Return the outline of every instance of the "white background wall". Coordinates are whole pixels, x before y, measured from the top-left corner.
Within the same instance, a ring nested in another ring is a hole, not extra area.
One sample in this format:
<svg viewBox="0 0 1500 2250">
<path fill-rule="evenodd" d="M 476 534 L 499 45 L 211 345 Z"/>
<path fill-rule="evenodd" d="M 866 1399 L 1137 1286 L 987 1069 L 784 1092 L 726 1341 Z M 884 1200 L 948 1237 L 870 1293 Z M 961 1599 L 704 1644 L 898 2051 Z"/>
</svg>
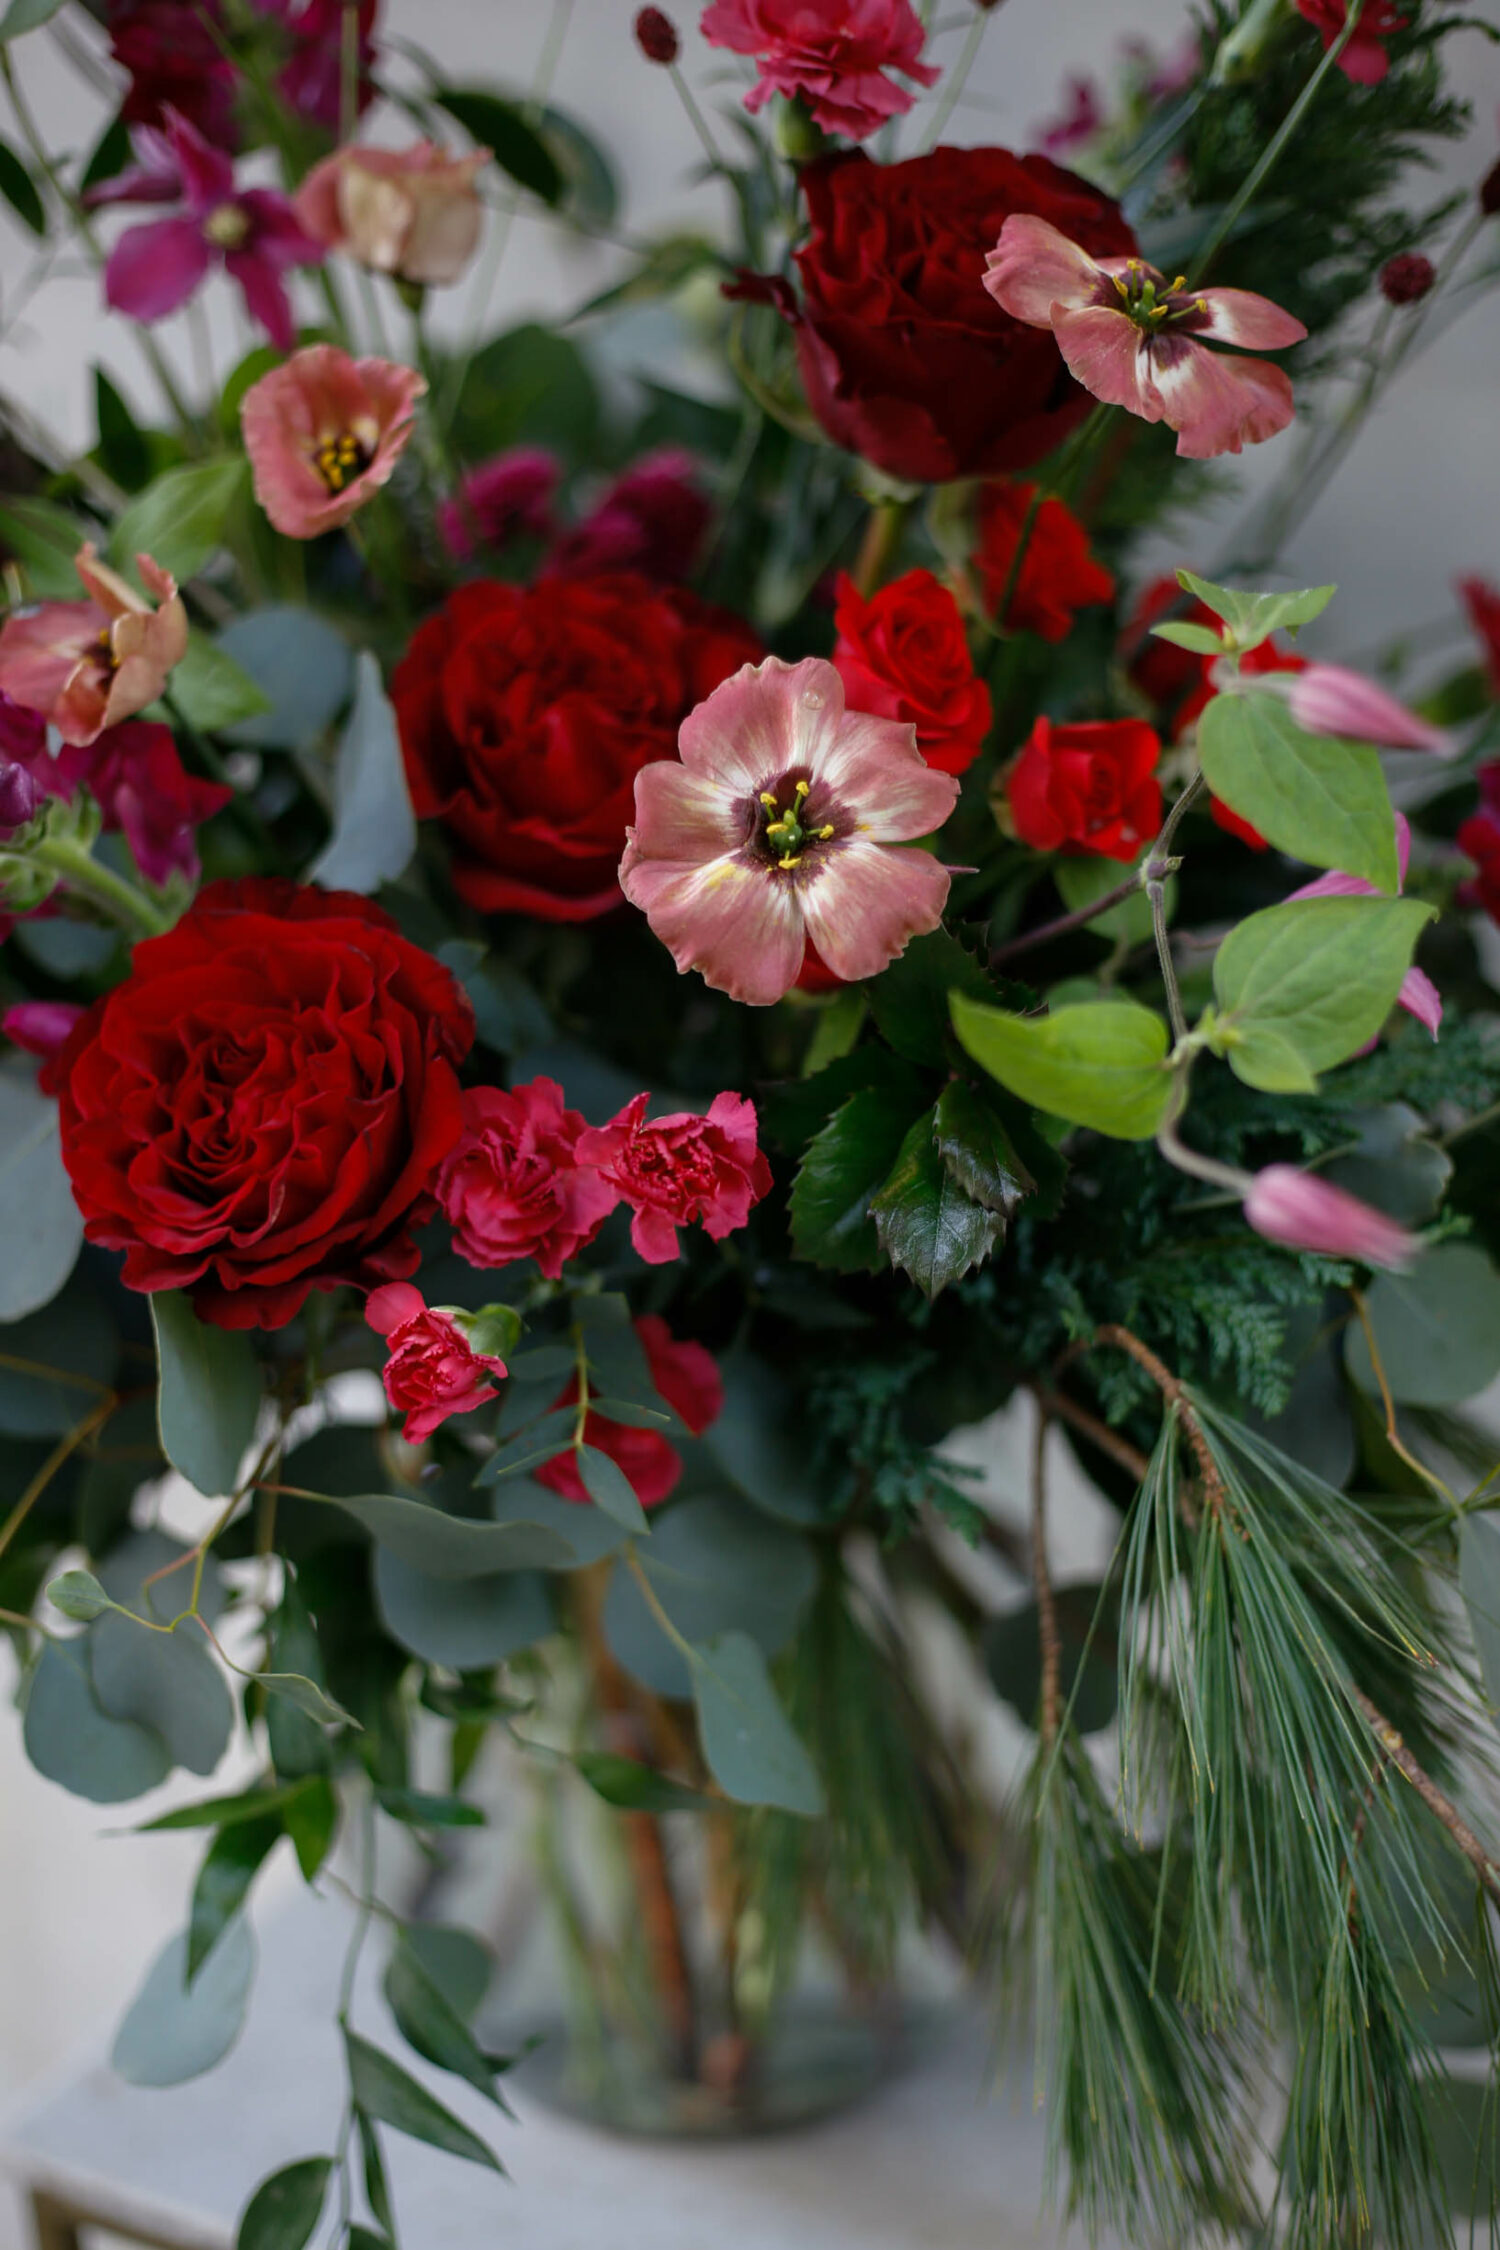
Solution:
<svg viewBox="0 0 1500 2250">
<path fill-rule="evenodd" d="M 122 1838 L 118 1832 L 144 1811 L 97 1812 L 36 1777 L 21 1757 L 16 1720 L 0 1702 L 0 2098 L 48 2068 L 119 2013 L 156 1946 L 180 1923 L 197 1847 L 192 1837 Z M 1456 573 L 1500 570 L 1500 326 L 1491 308 L 1447 336 L 1367 431 L 1340 480 L 1304 526 L 1287 561 L 1299 582 L 1341 581 L 1336 638 L 1347 648 L 1442 614 Z M 624 222 L 635 234 L 701 218 L 707 200 L 684 185 L 696 151 L 666 75 L 643 64 L 629 34 L 636 0 L 576 0 L 554 90 L 611 147 L 630 192 Z M 94 278 L 79 267 L 59 274 L 19 305 L 34 245 L 0 214 L 0 385 L 69 446 L 91 440 L 92 362 L 104 359 L 145 411 L 153 405 L 149 379 L 128 329 L 103 311 Z M 1054 112 L 1065 71 L 1107 69 L 1117 42 L 1136 33 L 1172 47 L 1185 21 L 1181 0 L 1008 0 L 989 26 L 986 49 L 948 137 L 1027 146 L 1037 119 Z M 452 78 L 529 85 L 550 13 L 543 0 L 385 0 L 389 28 L 438 54 Z M 557 314 L 584 300 L 612 270 L 613 254 L 537 221 L 517 223 L 494 297 L 498 319 Z M 89 147 L 105 113 L 101 97 L 83 89 L 45 33 L 15 51 L 46 136 L 58 148 Z M 1472 183 L 1495 159 L 1500 52 L 1468 33 L 1450 46 L 1456 79 L 1477 106 L 1473 145 L 1444 157 L 1444 176 Z M 231 298 L 210 299 L 212 348 L 222 373 L 243 346 Z M 701 87 L 712 66 L 697 37 L 688 37 L 685 61 Z M 182 320 L 163 331 L 174 356 L 192 365 Z M 938 19 L 962 26 L 969 0 L 939 0 Z M 691 0 L 676 0 L 685 28 L 697 12 Z M 953 51 L 961 32 L 944 34 L 938 53 Z M 1470 0 L 1475 12 L 1493 11 L 1497 0 Z M 1273 445 L 1253 471 L 1275 468 Z"/>
</svg>

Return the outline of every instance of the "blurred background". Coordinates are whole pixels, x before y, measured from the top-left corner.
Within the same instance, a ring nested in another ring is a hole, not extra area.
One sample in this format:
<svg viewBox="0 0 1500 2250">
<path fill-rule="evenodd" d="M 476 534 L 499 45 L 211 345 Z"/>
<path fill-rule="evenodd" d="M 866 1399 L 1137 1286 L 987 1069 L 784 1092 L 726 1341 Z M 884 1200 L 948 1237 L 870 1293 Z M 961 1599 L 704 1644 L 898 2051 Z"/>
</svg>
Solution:
<svg viewBox="0 0 1500 2250">
<path fill-rule="evenodd" d="M 1453 579 L 1475 573 L 1500 580 L 1500 321 L 1492 300 L 1413 364 L 1297 534 L 1284 562 L 1292 583 L 1339 582 L 1326 650 L 1366 655 L 1384 641 L 1457 617 Z M 190 1834 L 125 1839 L 122 1831 L 161 1808 L 151 1799 L 117 1813 L 83 1804 L 40 1778 L 22 1758 L 9 1649 L 0 1650 L 0 2105 L 112 2027 L 158 1947 L 180 1925 L 200 1843 Z M 633 237 L 710 223 L 719 189 L 692 185 L 697 144 L 667 74 L 643 61 L 630 34 L 636 0 L 567 0 L 550 98 L 574 112 L 611 154 L 624 192 L 621 223 Z M 93 368 L 101 363 L 144 417 L 157 411 L 151 381 L 131 331 L 103 309 L 95 276 L 68 253 L 39 271 L 36 240 L 0 209 L 0 388 L 67 454 L 93 443 Z M 1067 79 L 1083 72 L 1108 83 L 1127 41 L 1145 39 L 1166 59 L 1188 31 L 1183 0 L 1003 0 L 946 138 L 1030 148 L 1067 104 Z M 433 54 L 450 84 L 486 82 L 523 95 L 534 83 L 556 17 L 545 0 L 384 0 L 382 42 L 393 53 L 411 42 Z M 621 253 L 524 214 L 512 226 L 498 269 L 487 259 L 490 328 L 566 316 L 614 278 Z M 88 16 L 69 7 L 58 20 L 64 38 L 39 31 L 11 51 L 48 146 L 67 153 L 91 148 L 110 113 L 107 48 Z M 1475 31 L 1447 43 L 1453 87 L 1475 106 L 1470 142 L 1446 147 L 1420 198 L 1476 183 L 1500 152 L 1500 49 Z M 220 383 L 252 341 L 224 284 L 212 285 L 205 331 L 195 338 L 181 316 L 156 331 L 186 384 L 199 389 L 208 359 Z M 1141 562 L 1211 564 L 1226 527 L 1277 463 L 1284 437 L 1230 468 L 1212 520 L 1190 523 Z M 647 362 L 685 390 L 711 380 L 706 362 L 661 367 L 661 352 L 684 353 L 682 329 L 652 313 L 625 324 L 609 346 L 621 373 Z M 738 99 L 736 75 L 695 36 L 696 0 L 671 10 L 684 34 L 684 66 L 710 114 Z M 939 0 L 933 58 L 944 62 L 958 50 L 970 19 L 970 0 Z M 473 276 L 441 305 L 437 332 L 461 332 L 474 317 Z M 1000 1484 L 1009 1450 L 996 1433 L 975 1433 L 965 1452 L 991 1462 Z M 405 140 L 403 121 L 387 114 L 371 126 L 376 139 Z M 19 2250 L 4 2203 L 0 2200 L 0 2250 Z M 1471 0 L 1470 12 L 1500 21 L 1500 0 Z M 93 67 L 81 76 L 63 41 Z"/>
</svg>

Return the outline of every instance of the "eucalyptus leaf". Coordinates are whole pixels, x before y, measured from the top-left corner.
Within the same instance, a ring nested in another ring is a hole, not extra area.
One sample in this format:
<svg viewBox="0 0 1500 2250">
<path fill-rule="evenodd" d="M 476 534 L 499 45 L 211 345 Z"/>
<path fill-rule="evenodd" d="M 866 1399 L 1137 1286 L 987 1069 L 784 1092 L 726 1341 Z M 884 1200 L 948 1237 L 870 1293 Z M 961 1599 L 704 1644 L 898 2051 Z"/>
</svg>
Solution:
<svg viewBox="0 0 1500 2250">
<path fill-rule="evenodd" d="M 777 1369 L 739 1344 L 719 1364 L 725 1395 L 723 1410 L 705 1434 L 704 1445 L 730 1485 L 766 1514 L 794 1526 L 826 1523 L 829 1513 L 823 1482 L 814 1474 L 811 1449 L 798 1425 L 797 1401 L 792 1387 Z"/>
<path fill-rule="evenodd" d="M 397 1644 L 425 1661 L 463 1672 L 491 1668 L 548 1636 L 555 1627 L 544 1581 L 533 1571 L 516 1570 L 462 1579 L 439 1577 L 417 1569 L 388 1548 L 379 1547 L 375 1556 L 374 1589 L 380 1620 Z"/>
<path fill-rule="evenodd" d="M 416 849 L 416 824 L 407 783 L 395 713 L 384 691 L 377 659 L 366 650 L 357 658 L 354 706 L 339 746 L 334 775 L 334 825 L 330 840 L 309 871 L 309 879 L 327 888 L 351 890 L 366 896 L 404 872 Z"/>
<path fill-rule="evenodd" d="M 817 1575 L 812 1549 L 798 1533 L 725 1497 L 708 1495 L 680 1502 L 662 1517 L 649 1545 L 638 1550 L 637 1559 L 662 1608 L 685 1640 L 704 1643 L 737 1628 L 771 1656 L 787 1644 L 814 1589 Z M 605 1600 L 603 1629 L 612 1652 L 630 1673 L 654 1693 L 685 1698 L 690 1687 L 685 1660 L 655 1619 L 632 1572 L 616 1565 Z"/>
<path fill-rule="evenodd" d="M 726 1795 L 743 1804 L 772 1806 L 808 1818 L 824 1811 L 824 1795 L 814 1766 L 776 1697 L 761 1649 L 747 1634 L 733 1630 L 696 1649 L 691 1675 L 703 1754 L 712 1774 Z"/>
<path fill-rule="evenodd" d="M 376 1790 L 376 1801 L 391 1818 L 410 1827 L 445 1829 L 480 1827 L 486 1825 L 486 1816 L 479 1807 L 457 1796 L 439 1795 L 391 1786 L 379 1786 Z"/>
<path fill-rule="evenodd" d="M 50 1302 L 63 1286 L 76 1263 L 83 1236 L 83 1224 L 60 1153 L 57 1102 L 39 1091 L 32 1073 L 0 1068 L 0 1237 L 5 1249 L 0 1264 L 0 1322 L 15 1322 Z"/>
<path fill-rule="evenodd" d="M 153 713 L 171 718 L 179 715 L 202 733 L 231 733 L 237 725 L 270 709 L 268 697 L 226 650 L 196 630 L 190 630 L 186 655 L 169 677 L 167 692 L 170 706 L 152 706 Z"/>
<path fill-rule="evenodd" d="M 64 1615 L 76 1621 L 87 1623 L 102 1615 L 110 1606 L 110 1598 L 92 1573 L 81 1569 L 71 1569 L 50 1583 L 46 1589 L 49 1602 Z"/>
<path fill-rule="evenodd" d="M 193 1889 L 187 1938 L 185 1974 L 191 1988 L 234 1920 L 241 1914 L 257 1873 L 284 1832 L 280 1818 L 271 1814 L 258 1820 L 236 1822 L 216 1834 L 201 1865 Z"/>
<path fill-rule="evenodd" d="M 35 1770 L 75 1795 L 101 1805 L 127 1802 L 158 1786 L 170 1773 L 172 1761 L 162 1736 L 135 1721 L 115 1719 L 103 1710 L 93 1692 L 84 1637 L 68 1642 L 46 1642 L 27 1685 L 23 1732 L 26 1754 Z"/>
<path fill-rule="evenodd" d="M 374 1494 L 351 1497 L 327 1496 L 328 1504 L 344 1511 L 367 1529 L 378 1544 L 414 1568 L 444 1580 L 489 1576 L 499 1571 L 568 1568 L 575 1562 L 575 1549 L 560 1531 L 528 1521 L 501 1523 L 454 1517 L 423 1503 L 391 1495 Z"/>
<path fill-rule="evenodd" d="M 119 1335 L 111 1314 L 96 1291 L 77 1274 L 69 1285 L 36 1311 L 0 1332 L 0 1353 L 17 1364 L 0 1366 L 0 1433 L 14 1438 L 59 1437 L 79 1426 L 115 1381 L 120 1351 Z"/>
<path fill-rule="evenodd" d="M 649 1535 L 650 1527 L 644 1508 L 623 1469 L 606 1453 L 595 1447 L 583 1445 L 576 1448 L 574 1456 L 580 1478 L 594 1505 L 627 1530 L 638 1535 Z"/>
<path fill-rule="evenodd" d="M 174 1937 L 158 1956 L 118 2032 L 110 2060 L 116 2073 L 132 2085 L 159 2088 L 183 2084 L 214 2068 L 232 2048 L 243 2026 L 256 1966 L 255 1941 L 243 1917 L 231 1922 L 191 1986 L 186 1975 L 187 1937 Z"/>
<path fill-rule="evenodd" d="M 228 1495 L 236 1489 L 242 1462 L 254 1438 L 262 1397 L 261 1371 L 247 1332 L 217 1328 L 199 1320 L 188 1294 L 162 1290 L 149 1298 L 159 1361 L 159 1425 L 163 1448 L 172 1464 L 199 1492 L 212 1496 Z"/>
<path fill-rule="evenodd" d="M 236 618 L 215 637 L 217 650 L 232 661 L 261 694 L 265 708 L 224 728 L 228 738 L 247 747 L 306 750 L 317 744 L 351 696 L 354 679 L 354 655 L 342 635 L 313 611 L 293 605 L 271 605 Z"/>
<path fill-rule="evenodd" d="M 1150 1138 L 1161 1124 L 1171 1093 L 1171 1078 L 1164 1066 L 1168 1047 L 1168 1025 L 1155 1012 L 1123 1000 L 1079 1004 L 1041 1018 L 1027 1018 L 975 1004 L 957 992 L 951 1002 L 954 1026 L 963 1048 L 1006 1088 L 1040 1110 L 1113 1138 L 1135 1140 Z"/>
<path fill-rule="evenodd" d="M 64 0 L 13 0 L 0 23 L 0 45 L 43 25 L 59 12 Z"/>
<path fill-rule="evenodd" d="M 1397 1403 L 1418 1406 L 1455 1406 L 1479 1394 L 1500 1374 L 1500 1275 L 1484 1252 L 1473 1243 L 1453 1242 L 1428 1251 L 1409 1274 L 1381 1274 L 1372 1284 L 1364 1301 L 1387 1382 Z M 1355 1320 L 1346 1329 L 1346 1364 L 1355 1382 L 1369 1394 L 1378 1396 L 1378 1386 L 1362 1324 Z"/>
<path fill-rule="evenodd" d="M 173 1764 L 200 1776 L 214 1772 L 229 1745 L 234 1723 L 233 1698 L 196 1622 L 188 1619 L 171 1632 L 156 1631 L 113 1609 L 100 1616 L 88 1631 L 94 1696 L 111 1718 L 134 1722 L 155 1732 L 166 1744 Z M 187 1603 L 186 1581 L 183 1585 L 182 1602 Z"/>
<path fill-rule="evenodd" d="M 675 1781 L 638 1761 L 608 1752 L 583 1751 L 574 1754 L 574 1767 L 598 1796 L 617 1809 L 658 1815 L 671 1812 L 712 1810 L 721 1803 L 718 1798 Z"/>
</svg>

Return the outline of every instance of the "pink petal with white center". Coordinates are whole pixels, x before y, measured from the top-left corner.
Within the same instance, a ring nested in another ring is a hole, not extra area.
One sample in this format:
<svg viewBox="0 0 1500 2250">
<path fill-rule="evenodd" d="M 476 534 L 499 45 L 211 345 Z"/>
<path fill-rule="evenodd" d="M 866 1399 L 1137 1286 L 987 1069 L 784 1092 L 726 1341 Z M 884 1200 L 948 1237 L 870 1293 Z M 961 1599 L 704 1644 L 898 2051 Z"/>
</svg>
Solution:
<svg viewBox="0 0 1500 2250">
<path fill-rule="evenodd" d="M 1080 311 L 1060 311 L 1054 332 L 1060 352 L 1074 377 L 1100 401 L 1121 406 L 1149 423 L 1162 420 L 1165 412 L 1152 380 L 1153 368 L 1141 333 L 1127 315 L 1104 306 Z"/>
<path fill-rule="evenodd" d="M 636 776 L 634 837 L 638 852 L 649 858 L 700 863 L 732 853 L 747 841 L 745 795 L 731 791 L 718 781 L 690 771 L 666 759 L 646 765 Z"/>
<path fill-rule="evenodd" d="M 1388 747 L 1420 749 L 1449 755 L 1454 747 L 1443 731 L 1418 717 L 1387 692 L 1352 669 L 1336 664 L 1314 663 L 1293 678 L 1287 694 L 1294 719 L 1310 732 L 1369 742 Z"/>
<path fill-rule="evenodd" d="M 1429 976 L 1419 968 L 1414 967 L 1408 971 L 1398 994 L 1398 1004 L 1429 1030 L 1435 1041 L 1438 1037 L 1443 1013 L 1443 1002 L 1440 994 Z"/>
<path fill-rule="evenodd" d="M 835 667 L 823 659 L 808 658 L 793 666 L 772 656 L 757 666 L 747 665 L 720 685 L 686 717 L 678 734 L 681 763 L 689 772 L 714 780 L 738 797 L 752 796 L 795 766 L 818 772 L 844 718 L 844 687 Z"/>
<path fill-rule="evenodd" d="M 1292 385 L 1283 370 L 1256 359 L 1220 356 L 1188 338 L 1166 336 L 1154 339 L 1151 345 L 1152 377 L 1168 424 L 1179 432 L 1177 454 L 1182 458 L 1204 459 L 1241 451 L 1245 443 L 1262 443 L 1289 425 L 1295 413 Z"/>
<path fill-rule="evenodd" d="M 770 1006 L 792 987 L 801 968 L 805 943 L 800 891 L 770 868 L 724 857 L 702 864 L 643 858 L 633 837 L 620 867 L 620 884 L 627 898 L 645 913 L 654 934 L 671 952 L 680 973 L 697 969 L 710 986 L 747 1005 Z"/>
<path fill-rule="evenodd" d="M 855 833 L 876 843 L 903 842 L 930 834 L 946 820 L 958 798 L 959 784 L 956 777 L 930 769 L 917 746 L 915 728 L 910 724 L 861 713 L 848 714 L 816 770 L 819 778 L 856 820 Z"/>
<path fill-rule="evenodd" d="M 1053 327 L 1053 307 L 1080 308 L 1100 303 L 1101 268 L 1089 254 L 1045 220 L 1030 214 L 1013 214 L 1004 221 L 997 246 L 988 254 L 983 286 L 1011 316 L 1036 327 Z M 1107 281 L 1103 283 L 1109 297 L 1115 294 Z"/>
<path fill-rule="evenodd" d="M 1271 301 L 1255 293 L 1231 288 L 1210 288 L 1193 293 L 1210 316 L 1209 325 L 1194 330 L 1196 337 L 1213 339 L 1252 350 L 1284 348 L 1304 340 L 1308 332 L 1304 324 Z"/>
<path fill-rule="evenodd" d="M 950 887 L 949 871 L 927 852 L 855 841 L 830 854 L 801 892 L 807 934 L 827 968 L 847 982 L 875 976 L 903 952 L 910 939 L 938 928 Z"/>
</svg>

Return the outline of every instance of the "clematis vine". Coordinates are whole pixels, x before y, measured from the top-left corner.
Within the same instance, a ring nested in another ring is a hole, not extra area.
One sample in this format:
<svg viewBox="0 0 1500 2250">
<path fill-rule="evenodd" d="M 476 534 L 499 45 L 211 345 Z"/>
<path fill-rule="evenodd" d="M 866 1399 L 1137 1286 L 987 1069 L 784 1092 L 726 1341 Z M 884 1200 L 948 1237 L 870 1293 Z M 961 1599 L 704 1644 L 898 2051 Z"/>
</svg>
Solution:
<svg viewBox="0 0 1500 2250">
<path fill-rule="evenodd" d="M 241 425 L 257 499 L 276 530 L 294 539 L 310 539 L 344 524 L 388 481 L 411 434 L 417 401 L 427 390 L 426 380 L 412 368 L 378 358 L 353 359 L 337 347 L 324 344 L 306 348 L 250 386 L 241 404 Z"/>
<path fill-rule="evenodd" d="M 1206 348 L 1209 340 L 1256 349 L 1279 349 L 1304 340 L 1304 324 L 1263 296 L 1231 288 L 1188 289 L 1136 256 L 1096 259 L 1045 220 L 1030 214 L 1012 214 L 988 258 L 984 285 L 1005 311 L 1029 325 L 1051 330 L 1070 372 L 1097 398 L 1177 431 L 1179 457 L 1208 459 L 1273 437 L 1294 419 L 1293 392 L 1285 372 L 1251 356 L 1220 356 Z"/>
<path fill-rule="evenodd" d="M 90 599 L 82 602 L 48 602 L 8 619 L 0 629 L 0 693 L 55 725 L 65 744 L 82 747 L 157 699 L 187 649 L 188 620 L 174 579 L 145 554 L 136 555 L 136 568 L 156 607 L 101 561 L 91 542 L 83 545 L 74 563 Z"/>
<path fill-rule="evenodd" d="M 1408 970 L 1398 995 L 1398 1004 L 1429 1030 L 1434 1040 L 1438 1037 L 1444 1004 L 1430 976 L 1415 966 Z M 1379 897 L 1384 895 L 1366 879 L 1334 870 L 1291 892 L 1289 901 L 1333 897 Z M 1411 834 L 1409 821 L 1399 811 L 1394 814 L 1398 856 L 1398 892 L 1404 888 L 1410 858 Z"/>
<path fill-rule="evenodd" d="M 180 199 L 186 208 L 178 215 L 127 229 L 113 248 L 105 266 L 105 293 L 109 306 L 146 325 L 162 319 L 185 304 L 219 261 L 241 290 L 248 311 L 279 349 L 289 350 L 295 339 L 295 323 L 283 276 L 288 268 L 319 263 L 324 252 L 303 229 L 288 198 L 270 189 L 236 190 L 231 158 L 215 147 L 178 111 L 168 107 L 162 133 L 148 129 L 139 136 L 145 160 L 111 184 L 103 201 L 153 204 Z"/>
<path fill-rule="evenodd" d="M 679 764 L 664 760 L 646 765 L 635 779 L 635 821 L 620 868 L 621 887 L 671 952 L 680 972 L 698 969 L 709 985 L 748 1005 L 771 1005 L 796 984 L 809 942 L 834 976 L 851 981 L 877 975 L 916 936 L 936 929 L 949 891 L 949 873 L 932 854 L 904 847 L 938 828 L 954 807 L 959 782 L 925 764 L 912 725 L 846 711 L 843 683 L 832 664 L 813 657 L 792 665 L 772 657 L 725 680 L 682 724 Z"/>
</svg>

